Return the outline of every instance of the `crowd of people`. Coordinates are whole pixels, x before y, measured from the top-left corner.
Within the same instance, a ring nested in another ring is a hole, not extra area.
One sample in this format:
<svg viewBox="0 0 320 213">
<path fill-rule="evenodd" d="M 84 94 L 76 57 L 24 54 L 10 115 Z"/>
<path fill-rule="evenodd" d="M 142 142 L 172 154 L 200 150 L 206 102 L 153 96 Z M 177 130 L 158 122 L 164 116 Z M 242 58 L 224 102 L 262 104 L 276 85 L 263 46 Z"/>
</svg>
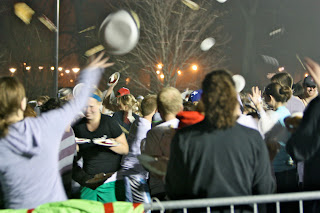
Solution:
<svg viewBox="0 0 320 213">
<path fill-rule="evenodd" d="M 0 77 L 0 170 L 1 202 L 2 208 L 34 208 L 41 204 L 74 198 L 98 201 L 105 203 L 117 201 L 140 202 L 149 203 L 154 196 L 161 201 L 187 199 L 225 197 L 307 191 L 320 189 L 318 173 L 320 158 L 320 138 L 318 133 L 320 116 L 318 108 L 320 101 L 317 89 L 320 85 L 320 65 L 310 59 L 306 59 L 306 66 L 310 74 L 302 82 L 303 92 L 293 90 L 294 84 L 291 74 L 284 72 L 274 74 L 263 92 L 257 87 L 253 87 L 250 93 L 238 93 L 231 72 L 224 70 L 215 70 L 207 74 L 199 90 L 182 92 L 172 87 L 164 87 L 159 93 L 137 98 L 125 86 L 114 92 L 116 82 L 103 92 L 97 88 L 103 69 L 113 65 L 101 53 L 80 74 L 79 81 L 83 86 L 77 96 L 72 97 L 71 90 L 60 90 L 57 98 L 39 97 L 35 108 L 28 105 L 23 85 L 13 77 Z M 297 202 L 281 203 L 281 212 L 298 212 Z M 319 201 L 311 201 L 304 204 L 305 212 L 320 212 Z M 262 212 L 275 212 L 275 205 L 258 206 Z M 236 206 L 236 212 L 252 212 L 252 206 Z M 230 207 L 213 208 L 213 212 L 228 212 Z"/>
</svg>

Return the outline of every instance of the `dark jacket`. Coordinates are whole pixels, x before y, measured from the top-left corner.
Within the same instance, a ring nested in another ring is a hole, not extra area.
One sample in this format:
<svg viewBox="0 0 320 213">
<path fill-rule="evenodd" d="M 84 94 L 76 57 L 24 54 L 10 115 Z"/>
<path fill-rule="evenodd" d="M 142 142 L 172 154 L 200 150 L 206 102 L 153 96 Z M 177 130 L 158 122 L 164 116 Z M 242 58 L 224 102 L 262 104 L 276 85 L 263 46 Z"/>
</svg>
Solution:
<svg viewBox="0 0 320 213">
<path fill-rule="evenodd" d="M 320 102 L 320 97 L 318 96 L 310 102 L 308 106 L 305 111 L 303 118 L 297 130 L 291 137 L 287 143 L 286 147 L 287 151 L 295 161 L 304 161 L 304 190 L 320 190 L 320 152 Z"/>
<path fill-rule="evenodd" d="M 178 131 L 171 144 L 171 150 L 166 179 L 166 187 L 168 195 L 171 199 L 182 199 L 205 198 L 223 197 L 238 196 L 273 193 L 275 189 L 275 183 L 271 173 L 271 168 L 267 148 L 260 134 L 256 131 L 243 126 L 237 123 L 232 127 L 224 130 L 212 128 L 206 120 Z"/>
</svg>

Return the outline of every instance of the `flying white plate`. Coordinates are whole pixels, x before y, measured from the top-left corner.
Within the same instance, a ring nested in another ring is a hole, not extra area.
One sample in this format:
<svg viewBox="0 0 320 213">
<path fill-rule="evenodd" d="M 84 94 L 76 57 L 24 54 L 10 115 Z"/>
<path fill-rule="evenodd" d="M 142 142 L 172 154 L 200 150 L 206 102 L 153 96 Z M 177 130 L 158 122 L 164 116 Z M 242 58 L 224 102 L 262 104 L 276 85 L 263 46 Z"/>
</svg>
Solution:
<svg viewBox="0 0 320 213">
<path fill-rule="evenodd" d="M 218 0 L 216 1 L 220 3 L 224 3 L 228 0 Z"/>
<path fill-rule="evenodd" d="M 81 91 L 81 89 L 85 86 L 84 83 L 80 83 L 76 85 L 73 89 L 73 95 L 74 97 L 78 97 L 80 95 Z"/>
<path fill-rule="evenodd" d="M 239 93 L 244 89 L 245 85 L 245 80 L 243 76 L 237 74 L 232 76 L 233 80 L 235 83 L 235 88 L 238 93 Z"/>
<path fill-rule="evenodd" d="M 113 73 L 109 78 L 108 85 L 109 86 L 110 86 L 117 83 L 119 81 L 120 77 L 120 73 L 118 72 Z"/>
<path fill-rule="evenodd" d="M 203 51 L 207 51 L 212 47 L 214 46 L 215 42 L 216 42 L 214 38 L 210 37 L 208 38 L 207 38 L 201 42 L 200 47 L 201 50 Z"/>
<path fill-rule="evenodd" d="M 135 47 L 138 42 L 139 38 L 139 24 L 137 20 L 137 15 L 128 12 L 124 10 L 121 10 L 116 12 L 109 15 L 103 22 L 100 27 L 99 32 L 100 37 L 103 41 L 107 51 L 111 54 L 118 55 L 123 55 L 131 51 Z"/>
</svg>

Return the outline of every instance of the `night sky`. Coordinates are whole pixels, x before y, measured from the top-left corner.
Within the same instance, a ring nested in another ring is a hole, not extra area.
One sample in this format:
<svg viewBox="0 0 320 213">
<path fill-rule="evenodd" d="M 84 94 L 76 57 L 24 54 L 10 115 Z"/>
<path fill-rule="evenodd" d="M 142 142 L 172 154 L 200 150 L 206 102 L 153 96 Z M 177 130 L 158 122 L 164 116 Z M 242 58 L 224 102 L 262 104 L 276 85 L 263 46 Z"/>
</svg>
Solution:
<svg viewBox="0 0 320 213">
<path fill-rule="evenodd" d="M 314 0 L 308 0 L 304 1 L 296 0 L 273 0 L 263 1 L 261 0 L 257 9 L 256 24 L 256 41 L 252 41 L 256 44 L 256 69 L 250 72 L 250 75 L 246 76 L 248 83 L 248 87 L 257 84 L 264 86 L 269 82 L 264 76 L 269 72 L 273 72 L 277 71 L 277 67 L 265 63 L 259 55 L 268 55 L 276 58 L 279 62 L 280 66 L 284 66 L 286 71 L 291 74 L 296 82 L 300 80 L 304 77 L 305 72 L 296 58 L 297 53 L 301 59 L 307 56 L 312 58 L 320 62 L 319 46 L 318 44 L 320 36 L 320 15 L 319 11 L 320 7 L 320 1 Z M 242 74 L 241 67 L 244 36 L 244 20 L 235 2 L 230 0 L 225 3 L 225 7 L 230 9 L 230 13 L 225 22 L 226 31 L 232 35 L 232 39 L 226 52 L 230 60 L 228 65 L 231 71 Z M 284 33 L 270 37 L 269 33 L 281 27 L 284 29 Z"/>
<path fill-rule="evenodd" d="M 267 64 L 263 61 L 261 55 L 268 55 L 276 58 L 281 66 L 285 67 L 285 71 L 289 72 L 294 78 L 296 82 L 300 80 L 304 77 L 305 72 L 296 58 L 296 53 L 302 58 L 308 56 L 320 62 L 320 57 L 318 44 L 320 36 L 320 1 L 316 0 L 262 0 L 258 1 L 257 13 L 254 17 L 255 27 L 255 39 L 252 41 L 256 49 L 254 55 L 255 56 L 253 70 L 246 74 L 242 71 L 243 52 L 245 36 L 245 21 L 238 5 L 236 1 L 239 1 L 246 9 L 253 5 L 254 0 L 229 0 L 223 4 L 216 4 L 217 9 L 228 11 L 228 14 L 221 18 L 219 22 L 224 25 L 226 33 L 230 35 L 232 39 L 225 48 L 225 53 L 228 59 L 225 66 L 234 73 L 243 74 L 247 80 L 247 85 L 246 89 L 254 85 L 265 86 L 268 82 L 266 74 L 270 72 L 276 72 L 278 67 Z M 99 26 L 99 24 L 112 10 L 112 8 L 106 8 L 106 1 L 101 0 L 81 0 L 77 1 L 67 0 L 61 0 L 61 11 L 69 11 L 60 15 L 61 31 L 70 31 L 76 33 L 81 29 L 94 25 Z M 55 1 L 49 0 L 47 1 L 24 1 L 45 13 L 50 19 L 54 20 L 53 7 Z M 1 6 L 0 16 L 14 16 L 12 7 L 15 1 L 4 0 L 0 2 Z M 63 49 L 74 48 L 78 43 L 73 41 L 71 36 L 60 35 L 60 43 Z M 2 44 L 8 43 L 9 36 L 4 35 L 11 30 L 6 29 L 9 25 L 0 24 L 1 34 L 0 36 Z M 75 66 L 79 65 L 79 59 L 81 56 L 70 55 L 70 57 L 61 62 L 62 66 L 67 63 L 71 63 Z M 269 35 L 270 32 L 279 28 L 284 29 L 284 32 L 271 37 Z M 86 5 L 86 11 L 75 13 L 77 7 L 81 3 Z M 1 74 L 7 70 L 2 67 Z"/>
</svg>

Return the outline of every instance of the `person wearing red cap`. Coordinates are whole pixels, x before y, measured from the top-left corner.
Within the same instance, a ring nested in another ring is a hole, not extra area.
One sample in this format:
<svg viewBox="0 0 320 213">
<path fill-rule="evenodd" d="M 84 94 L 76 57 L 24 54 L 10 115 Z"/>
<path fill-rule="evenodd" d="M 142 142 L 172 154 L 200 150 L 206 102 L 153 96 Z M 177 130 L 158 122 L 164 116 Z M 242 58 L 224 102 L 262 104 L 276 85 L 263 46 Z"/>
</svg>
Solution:
<svg viewBox="0 0 320 213">
<path fill-rule="evenodd" d="M 121 97 L 121 96 L 130 94 L 130 90 L 127 88 L 124 87 L 120 88 L 117 92 L 117 96 L 115 97 Z"/>
</svg>

